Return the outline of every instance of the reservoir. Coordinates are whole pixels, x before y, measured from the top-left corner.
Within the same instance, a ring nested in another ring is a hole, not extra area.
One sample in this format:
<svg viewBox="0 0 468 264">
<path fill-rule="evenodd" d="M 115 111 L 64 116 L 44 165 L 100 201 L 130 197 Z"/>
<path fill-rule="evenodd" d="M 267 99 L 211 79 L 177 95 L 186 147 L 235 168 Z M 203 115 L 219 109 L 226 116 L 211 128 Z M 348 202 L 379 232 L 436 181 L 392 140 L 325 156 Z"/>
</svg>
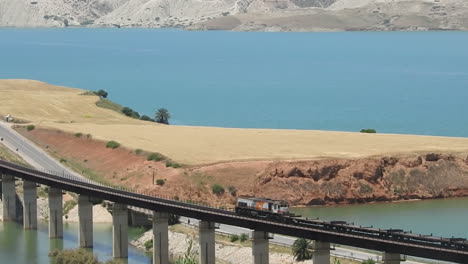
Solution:
<svg viewBox="0 0 468 264">
<path fill-rule="evenodd" d="M 383 229 L 396 228 L 421 234 L 432 234 L 436 236 L 449 237 L 459 237 L 468 238 L 468 230 L 464 227 L 468 221 L 468 198 L 455 198 L 451 199 L 444 199 L 417 201 L 406 201 L 391 203 L 379 203 L 352 205 L 344 205 L 319 207 L 299 208 L 291 209 L 294 213 L 299 214 L 305 217 L 316 218 L 327 220 L 343 220 L 357 225 L 368 226 L 372 226 Z"/>
<path fill-rule="evenodd" d="M 468 32 L 376 32 L 282 33 L 162 30 L 152 29 L 92 29 L 63 28 L 59 29 L 0 29 L 0 78 L 19 78 L 40 80 L 54 84 L 92 90 L 104 89 L 109 92 L 109 99 L 153 117 L 157 108 L 164 107 L 170 111 L 172 124 L 250 128 L 268 128 L 358 131 L 364 128 L 374 128 L 380 133 L 394 133 L 468 137 L 466 98 L 468 93 Z"/>
</svg>

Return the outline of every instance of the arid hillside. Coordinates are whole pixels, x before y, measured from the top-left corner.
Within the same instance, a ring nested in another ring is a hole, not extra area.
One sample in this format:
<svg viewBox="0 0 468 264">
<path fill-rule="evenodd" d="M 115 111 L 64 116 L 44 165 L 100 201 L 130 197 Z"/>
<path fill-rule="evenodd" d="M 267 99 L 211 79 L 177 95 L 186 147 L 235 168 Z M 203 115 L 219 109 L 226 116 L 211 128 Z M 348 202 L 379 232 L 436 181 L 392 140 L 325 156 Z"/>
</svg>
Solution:
<svg viewBox="0 0 468 264">
<path fill-rule="evenodd" d="M 96 180 L 104 181 L 175 199 L 208 203 L 214 206 L 232 207 L 237 196 L 248 195 L 286 200 L 292 205 L 318 205 L 360 203 L 380 201 L 390 201 L 468 196 L 468 153 L 451 154 L 437 153 L 394 155 L 354 159 L 339 159 L 333 158 L 318 160 L 290 161 L 240 161 L 226 162 L 210 165 L 188 166 L 179 167 L 171 165 L 165 159 L 158 161 L 148 160 L 149 154 L 124 148 L 111 149 L 105 147 L 105 142 L 56 130 L 37 128 L 31 131 L 18 127 L 20 132 L 67 165 L 86 176 Z M 211 189 L 215 183 L 223 186 L 224 192 L 215 195 Z"/>
<path fill-rule="evenodd" d="M 461 0 L 277 0 L 273 1 L 265 0 L 174 0 L 168 1 L 162 0 L 36 0 L 0 0 L 0 26 L 7 27 L 153 27 L 177 27 L 195 30 L 216 29 L 247 31 L 328 31 L 363 30 L 468 30 L 468 2 Z"/>
</svg>

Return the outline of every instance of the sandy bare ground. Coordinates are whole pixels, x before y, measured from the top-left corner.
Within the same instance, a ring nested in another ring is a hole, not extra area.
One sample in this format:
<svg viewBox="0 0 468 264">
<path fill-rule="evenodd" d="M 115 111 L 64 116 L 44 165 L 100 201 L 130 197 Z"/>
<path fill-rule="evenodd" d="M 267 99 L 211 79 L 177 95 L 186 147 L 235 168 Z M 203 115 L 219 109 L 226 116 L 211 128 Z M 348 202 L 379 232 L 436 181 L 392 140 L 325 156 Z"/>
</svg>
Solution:
<svg viewBox="0 0 468 264">
<path fill-rule="evenodd" d="M 244 129 L 178 126 L 167 126 L 131 119 L 110 110 L 99 108 L 95 104 L 99 97 L 80 95 L 84 90 L 55 86 L 36 81 L 20 80 L 0 80 L 0 115 L 11 114 L 15 117 L 31 121 L 36 124 L 47 127 L 59 129 L 74 133 L 79 132 L 92 135 L 94 139 L 115 140 L 129 148 L 159 152 L 179 162 L 187 164 L 199 164 L 238 160 L 272 160 L 295 159 L 344 158 L 357 158 L 380 155 L 421 152 L 468 152 L 468 138 L 458 138 L 380 134 L 363 134 L 359 133 L 299 130 Z"/>
</svg>

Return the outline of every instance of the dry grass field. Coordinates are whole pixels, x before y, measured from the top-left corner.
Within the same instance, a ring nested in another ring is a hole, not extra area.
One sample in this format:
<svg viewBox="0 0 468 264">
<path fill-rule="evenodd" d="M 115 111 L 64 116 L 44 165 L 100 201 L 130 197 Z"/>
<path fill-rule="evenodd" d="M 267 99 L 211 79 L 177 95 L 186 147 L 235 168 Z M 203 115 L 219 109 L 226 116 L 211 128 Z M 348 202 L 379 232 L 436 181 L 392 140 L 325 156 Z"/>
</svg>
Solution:
<svg viewBox="0 0 468 264">
<path fill-rule="evenodd" d="M 82 96 L 83 90 L 55 86 L 36 81 L 22 80 L 0 80 L 0 115 L 10 114 L 17 118 L 28 120 L 37 125 L 64 130 L 68 132 L 90 134 L 96 139 L 117 141 L 128 148 L 159 152 L 178 162 L 188 164 L 200 164 L 239 160 L 305 159 L 332 158 L 356 158 L 380 155 L 434 151 L 455 153 L 468 151 L 468 138 L 457 138 L 380 134 L 366 134 L 358 133 L 296 130 L 248 129 L 216 128 L 212 127 L 167 126 L 131 119 L 113 111 L 97 107 L 96 102 L 100 99 L 96 96 Z"/>
</svg>

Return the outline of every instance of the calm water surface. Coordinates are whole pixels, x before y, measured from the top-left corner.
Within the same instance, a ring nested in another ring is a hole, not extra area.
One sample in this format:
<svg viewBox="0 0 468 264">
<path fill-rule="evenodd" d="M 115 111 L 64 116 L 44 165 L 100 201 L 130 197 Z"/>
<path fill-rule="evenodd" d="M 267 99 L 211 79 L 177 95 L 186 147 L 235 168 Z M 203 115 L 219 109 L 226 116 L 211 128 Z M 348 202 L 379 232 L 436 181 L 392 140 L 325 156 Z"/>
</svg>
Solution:
<svg viewBox="0 0 468 264">
<path fill-rule="evenodd" d="M 363 226 L 373 226 L 379 228 L 398 228 L 423 234 L 432 234 L 445 237 L 463 237 L 468 238 L 468 229 L 465 227 L 468 222 L 468 198 L 458 198 L 454 199 L 446 199 L 389 203 L 381 203 L 354 205 L 349 205 L 303 208 L 294 208 L 293 212 L 308 217 L 318 218 L 326 220 L 343 220 Z"/>
<path fill-rule="evenodd" d="M 64 239 L 56 239 L 50 240 L 48 237 L 48 229 L 46 223 L 40 223 L 38 230 L 23 230 L 21 224 L 0 222 L 0 263 L 11 264 L 47 264 L 51 263 L 47 253 L 52 249 L 58 249 L 77 248 L 78 242 L 77 233 L 78 235 L 78 224 L 64 224 Z M 93 252 L 98 256 L 100 260 L 108 260 L 112 259 L 112 224 L 94 224 L 94 247 Z M 151 264 L 151 259 L 147 255 L 133 247 L 129 247 L 129 258 L 128 263 L 143 264 Z M 130 240 L 136 236 L 137 229 L 130 227 L 129 234 Z"/>
<path fill-rule="evenodd" d="M 468 129 L 466 100 L 468 96 L 468 32 L 351 32 L 329 33 L 266 33 L 213 31 L 203 32 L 189 32 L 177 30 L 133 29 L 0 29 L 0 78 L 27 78 L 91 90 L 104 89 L 110 92 L 110 98 L 145 114 L 152 115 L 157 107 L 166 107 L 171 111 L 174 124 L 237 127 L 308 129 L 357 131 L 363 128 L 375 128 L 380 132 L 422 134 L 453 136 L 468 136 Z"/>
</svg>

